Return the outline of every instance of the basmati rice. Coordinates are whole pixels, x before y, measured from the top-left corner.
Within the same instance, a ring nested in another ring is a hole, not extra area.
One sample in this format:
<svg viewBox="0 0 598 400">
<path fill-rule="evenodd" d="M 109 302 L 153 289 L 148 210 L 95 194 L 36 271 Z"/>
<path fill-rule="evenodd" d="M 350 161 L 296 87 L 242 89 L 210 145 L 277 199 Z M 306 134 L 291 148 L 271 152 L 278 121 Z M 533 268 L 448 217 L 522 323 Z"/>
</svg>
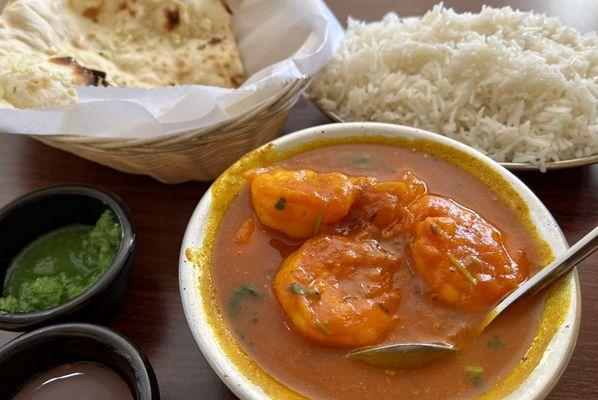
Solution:
<svg viewBox="0 0 598 400">
<path fill-rule="evenodd" d="M 499 162 L 520 162 L 538 165 L 543 169 L 548 162 L 598 155 L 598 36 L 594 33 L 582 35 L 553 18 L 528 12 L 515 11 L 508 7 L 500 9 L 485 7 L 477 14 L 459 14 L 438 4 L 421 18 L 400 19 L 395 13 L 388 14 L 380 22 L 366 23 L 350 19 L 346 35 L 333 59 L 318 75 L 310 89 L 310 95 L 323 107 L 350 121 L 370 120 L 412 126 L 436 132 L 458 140 L 483 152 Z"/>
</svg>

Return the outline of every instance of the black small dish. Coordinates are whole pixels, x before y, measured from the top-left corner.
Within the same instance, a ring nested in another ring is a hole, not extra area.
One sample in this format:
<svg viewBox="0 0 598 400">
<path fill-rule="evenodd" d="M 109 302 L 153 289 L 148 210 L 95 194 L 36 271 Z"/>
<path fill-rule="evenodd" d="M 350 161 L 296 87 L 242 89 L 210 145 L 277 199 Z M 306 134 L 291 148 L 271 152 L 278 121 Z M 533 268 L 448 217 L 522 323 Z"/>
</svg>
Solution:
<svg viewBox="0 0 598 400">
<path fill-rule="evenodd" d="M 89 288 L 79 296 L 59 306 L 42 311 L 26 313 L 10 313 L 0 312 L 0 329 L 16 331 L 30 330 L 52 323 L 67 321 L 101 321 L 112 315 L 123 299 L 126 291 L 126 275 L 131 266 L 135 250 L 135 233 L 128 209 L 121 200 L 114 195 L 96 188 L 78 185 L 68 185 L 48 188 L 33 192 L 17 199 L 0 210 L 0 285 L 4 280 L 8 267 L 13 258 L 27 245 L 42 235 L 67 225 L 78 223 L 92 225 L 96 223 L 103 211 L 110 208 L 117 217 L 122 229 L 121 244 L 111 265 L 101 277 Z"/>
<path fill-rule="evenodd" d="M 129 340 L 113 330 L 96 325 L 71 323 L 45 327 L 15 338 L 0 349 L 0 399 L 10 399 L 28 379 L 62 364 L 80 361 L 95 362 L 104 365 L 119 374 L 128 385 L 135 400 L 160 400 L 159 388 L 152 366 L 144 354 Z"/>
</svg>

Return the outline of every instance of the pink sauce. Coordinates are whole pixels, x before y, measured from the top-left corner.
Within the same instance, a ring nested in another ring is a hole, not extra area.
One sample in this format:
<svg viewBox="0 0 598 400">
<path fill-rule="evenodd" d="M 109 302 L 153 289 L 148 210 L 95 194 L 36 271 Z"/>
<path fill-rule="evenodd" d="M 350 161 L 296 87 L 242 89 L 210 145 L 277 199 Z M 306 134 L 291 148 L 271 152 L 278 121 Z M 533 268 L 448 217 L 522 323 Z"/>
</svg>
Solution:
<svg viewBox="0 0 598 400">
<path fill-rule="evenodd" d="M 71 364 L 64 364 L 42 373 L 28 380 L 12 400 L 133 400 L 133 396 L 126 382 L 114 371 L 100 364 L 89 362 L 78 362 Z"/>
</svg>

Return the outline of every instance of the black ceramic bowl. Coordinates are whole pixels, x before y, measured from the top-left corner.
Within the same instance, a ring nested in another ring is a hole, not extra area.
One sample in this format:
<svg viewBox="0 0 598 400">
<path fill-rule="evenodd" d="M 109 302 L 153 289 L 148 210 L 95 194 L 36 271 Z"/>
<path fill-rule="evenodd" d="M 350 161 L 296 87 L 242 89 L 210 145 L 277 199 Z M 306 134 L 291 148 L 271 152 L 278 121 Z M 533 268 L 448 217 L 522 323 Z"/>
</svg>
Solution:
<svg viewBox="0 0 598 400">
<path fill-rule="evenodd" d="M 127 339 L 114 331 L 97 325 L 71 323 L 45 327 L 18 337 L 8 343 L 0 349 L 0 399 L 9 399 L 29 379 L 38 374 L 65 363 L 84 361 L 100 363 L 117 372 L 129 386 L 135 400 L 160 400 L 158 384 L 152 367 L 146 356 Z"/>
<path fill-rule="evenodd" d="M 59 306 L 42 311 L 27 313 L 0 313 L 0 329 L 18 331 L 29 330 L 52 323 L 63 321 L 101 321 L 112 315 L 123 299 L 126 289 L 126 276 L 133 259 L 135 248 L 135 233 L 128 209 L 120 199 L 113 195 L 93 187 L 74 185 L 47 188 L 31 193 L 19 198 L 0 210 L 0 284 L 4 281 L 7 269 L 13 258 L 27 245 L 44 234 L 67 225 L 77 223 L 94 225 L 105 209 L 111 209 L 117 217 L 122 229 L 121 244 L 111 265 L 101 277 L 89 288 L 79 296 Z"/>
</svg>

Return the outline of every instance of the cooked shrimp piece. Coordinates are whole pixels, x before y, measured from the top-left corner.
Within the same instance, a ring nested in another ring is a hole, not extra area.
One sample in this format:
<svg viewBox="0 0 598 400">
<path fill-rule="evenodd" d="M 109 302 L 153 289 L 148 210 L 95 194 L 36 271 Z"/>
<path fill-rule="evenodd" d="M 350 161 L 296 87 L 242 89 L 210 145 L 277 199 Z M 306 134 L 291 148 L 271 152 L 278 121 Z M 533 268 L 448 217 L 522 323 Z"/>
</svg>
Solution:
<svg viewBox="0 0 598 400">
<path fill-rule="evenodd" d="M 528 269 L 524 259 L 518 264 L 510 256 L 505 247 L 501 233 L 487 221 L 474 212 L 449 199 L 431 195 L 426 195 L 415 201 L 409 208 L 414 214 L 414 237 L 410 248 L 413 264 L 417 272 L 426 283 L 433 296 L 448 304 L 464 310 L 477 311 L 486 310 L 519 285 L 528 276 Z"/>
<path fill-rule="evenodd" d="M 399 206 L 406 206 L 422 195 L 427 192 L 427 187 L 424 181 L 421 180 L 409 171 L 407 171 L 400 177 L 399 181 L 381 182 L 375 183 L 370 191 L 377 193 L 386 193 L 396 196 Z"/>
<path fill-rule="evenodd" d="M 383 230 L 383 237 L 386 237 L 393 225 L 404 219 L 406 211 L 405 207 L 427 191 L 426 184 L 408 171 L 398 181 L 382 182 L 376 182 L 361 200 L 362 208 L 368 211 L 372 221 L 378 228 Z"/>
<path fill-rule="evenodd" d="M 398 181 L 380 182 L 368 182 L 363 191 L 357 198 L 350 212 L 350 216 L 333 227 L 335 232 L 347 234 L 351 233 L 372 238 L 391 239 L 403 231 L 402 223 L 408 215 L 406 206 L 422 195 L 427 191 L 426 184 L 408 171 Z"/>
<path fill-rule="evenodd" d="M 393 315 L 397 310 L 399 299 L 398 289 L 393 286 L 393 275 L 400 264 L 399 260 L 382 249 L 376 240 L 357 240 L 335 235 L 320 235 L 305 242 L 303 246 L 285 260 L 274 281 L 275 294 L 293 326 L 306 337 L 322 344 L 339 347 L 352 348 L 379 343 L 392 330 L 395 322 Z"/>
<path fill-rule="evenodd" d="M 313 236 L 318 230 L 319 225 L 335 222 L 347 215 L 360 189 L 360 182 L 366 182 L 369 178 L 351 178 L 338 172 L 320 173 L 308 169 L 288 170 L 281 167 L 272 167 L 265 169 L 255 169 L 247 172 L 245 178 L 251 181 L 251 197 L 254 209 L 261 223 L 268 227 L 281 231 L 293 238 L 304 239 Z"/>
</svg>

